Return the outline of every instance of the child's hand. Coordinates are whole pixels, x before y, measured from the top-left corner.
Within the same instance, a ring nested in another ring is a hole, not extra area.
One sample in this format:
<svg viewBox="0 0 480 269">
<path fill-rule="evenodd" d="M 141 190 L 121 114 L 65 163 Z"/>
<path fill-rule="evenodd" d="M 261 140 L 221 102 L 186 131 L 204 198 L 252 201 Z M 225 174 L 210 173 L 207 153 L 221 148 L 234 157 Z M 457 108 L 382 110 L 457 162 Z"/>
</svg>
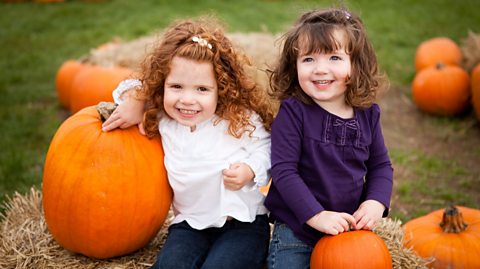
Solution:
<svg viewBox="0 0 480 269">
<path fill-rule="evenodd" d="M 119 105 L 111 115 L 102 125 L 102 130 L 107 132 L 116 128 L 124 129 L 136 124 L 138 124 L 139 130 L 141 134 L 146 135 L 142 124 L 144 109 L 144 101 L 133 99 L 135 98 L 127 98 L 123 103 Z"/>
<path fill-rule="evenodd" d="M 254 173 L 248 165 L 244 163 L 235 163 L 231 165 L 228 169 L 223 170 L 223 174 L 224 184 L 227 189 L 234 191 L 240 190 L 243 186 L 252 181 L 254 177 Z"/>
<path fill-rule="evenodd" d="M 359 207 L 353 215 L 355 219 L 357 229 L 372 230 L 375 226 L 378 220 L 382 218 L 383 213 L 385 209 L 385 206 L 379 202 L 374 200 L 365 200 Z"/>
<path fill-rule="evenodd" d="M 317 230 L 326 234 L 335 235 L 347 231 L 351 229 L 356 229 L 355 224 L 355 218 L 351 215 L 347 213 L 342 213 L 331 211 L 327 211 L 325 210 L 310 218 L 307 222 L 308 225 Z"/>
</svg>

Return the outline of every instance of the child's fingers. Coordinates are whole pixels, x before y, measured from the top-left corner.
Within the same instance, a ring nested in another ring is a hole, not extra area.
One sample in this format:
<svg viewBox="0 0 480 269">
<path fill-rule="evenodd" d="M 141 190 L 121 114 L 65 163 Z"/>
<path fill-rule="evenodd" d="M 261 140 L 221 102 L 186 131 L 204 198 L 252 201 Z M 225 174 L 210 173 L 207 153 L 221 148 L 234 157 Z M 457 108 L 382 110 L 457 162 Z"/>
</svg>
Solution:
<svg viewBox="0 0 480 269">
<path fill-rule="evenodd" d="M 226 189 L 234 191 L 241 189 L 242 185 L 235 181 L 230 178 L 225 178 L 224 176 L 224 185 Z"/>
<path fill-rule="evenodd" d="M 139 123 L 141 124 L 138 124 L 138 127 L 139 131 L 142 135 L 146 135 L 145 129 L 144 128 L 143 123 Z"/>
<path fill-rule="evenodd" d="M 120 119 L 112 119 L 110 118 L 102 124 L 102 130 L 106 132 L 110 131 L 120 126 L 121 124 L 121 123 Z"/>
<path fill-rule="evenodd" d="M 372 230 L 375 225 L 376 221 L 374 220 L 376 219 L 370 218 L 366 215 L 363 215 L 360 220 L 356 223 L 357 229 Z"/>
<path fill-rule="evenodd" d="M 347 230 L 356 229 L 356 222 L 355 218 L 351 215 L 346 213 L 342 213 L 341 215 L 344 220 L 346 221 L 342 223 L 342 224 L 346 231 Z"/>
<path fill-rule="evenodd" d="M 236 176 L 236 172 L 232 169 L 224 169 L 223 172 L 224 177 L 228 177 L 231 178 Z"/>
</svg>

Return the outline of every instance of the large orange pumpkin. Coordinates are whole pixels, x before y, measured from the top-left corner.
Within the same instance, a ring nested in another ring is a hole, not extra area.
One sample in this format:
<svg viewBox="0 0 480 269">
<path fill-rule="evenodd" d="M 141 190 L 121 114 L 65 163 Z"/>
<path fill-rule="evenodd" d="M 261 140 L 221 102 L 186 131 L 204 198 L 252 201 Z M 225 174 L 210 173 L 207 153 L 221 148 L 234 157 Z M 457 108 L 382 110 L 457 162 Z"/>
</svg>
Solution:
<svg viewBox="0 0 480 269">
<path fill-rule="evenodd" d="M 362 269 L 392 269 L 392 259 L 387 247 L 383 240 L 373 232 L 364 230 L 356 230 L 342 233 L 334 236 L 326 235 L 319 240 L 314 248 L 311 257 L 310 265 L 312 269 L 328 268 L 343 269 L 349 269 L 353 268 Z"/>
<path fill-rule="evenodd" d="M 94 106 L 83 109 L 70 117 L 60 126 L 51 142 L 46 158 L 43 177 L 43 204 L 47 226 L 56 241 L 67 250 L 87 256 L 101 259 L 119 256 L 133 252 L 146 245 L 158 232 L 165 220 L 171 204 L 172 192 L 169 186 L 163 162 L 164 153 L 159 138 L 150 139 L 140 134 L 136 126 L 102 133 L 101 126 L 102 122 Z"/>
<path fill-rule="evenodd" d="M 67 60 L 60 66 L 56 74 L 55 81 L 56 90 L 57 96 L 61 105 L 66 108 L 70 108 L 70 94 L 73 81 L 74 77 L 79 73 L 79 71 L 87 65 L 82 63 L 77 60 Z"/>
<path fill-rule="evenodd" d="M 477 64 L 475 68 L 472 71 L 470 78 L 471 84 L 472 104 L 474 108 L 477 119 L 480 120 L 480 64 Z"/>
<path fill-rule="evenodd" d="M 105 67 L 93 65 L 88 68 L 81 69 L 75 77 L 72 84 L 70 96 L 70 111 L 74 113 L 85 107 L 94 105 L 102 101 L 112 102 L 113 100 L 112 93 L 121 81 L 131 76 L 133 72 L 130 69 L 122 67 Z"/>
<path fill-rule="evenodd" d="M 405 240 L 405 246 L 416 251 L 419 256 L 427 258 L 434 257 L 435 259 L 428 267 L 437 269 L 456 268 L 469 269 L 480 268 L 480 210 L 459 206 L 434 211 L 424 216 L 412 220 L 404 224 Z"/>
<path fill-rule="evenodd" d="M 447 66 L 439 63 L 438 65 L 426 68 L 418 72 L 415 77 L 412 84 L 412 92 L 414 101 L 419 108 L 425 112 L 440 116 L 450 116 L 457 115 L 463 112 L 468 108 L 470 95 L 469 80 L 469 75 L 465 70 L 458 66 Z"/>
<path fill-rule="evenodd" d="M 448 65 L 460 65 L 462 58 L 462 53 L 460 48 L 454 41 L 449 38 L 443 37 L 437 37 L 435 38 L 429 39 L 421 43 L 417 48 L 415 56 L 415 67 L 417 72 L 425 68 L 441 63 Z"/>
</svg>

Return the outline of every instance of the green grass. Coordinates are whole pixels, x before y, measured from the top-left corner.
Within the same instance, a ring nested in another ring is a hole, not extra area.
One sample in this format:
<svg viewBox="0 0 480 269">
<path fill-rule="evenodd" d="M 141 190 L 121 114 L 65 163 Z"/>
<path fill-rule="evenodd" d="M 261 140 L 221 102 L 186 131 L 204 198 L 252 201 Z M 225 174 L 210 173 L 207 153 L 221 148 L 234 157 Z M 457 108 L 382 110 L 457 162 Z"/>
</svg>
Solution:
<svg viewBox="0 0 480 269">
<path fill-rule="evenodd" d="M 416 150 L 411 150 L 407 151 L 399 149 L 390 149 L 389 152 L 393 163 L 400 166 L 409 168 L 409 173 L 406 177 L 406 180 L 400 181 L 395 189 L 399 198 L 399 202 L 404 205 L 408 205 L 408 216 L 403 215 L 400 210 L 393 210 L 391 217 L 397 218 L 401 220 L 405 220 L 421 216 L 436 209 L 443 208 L 449 204 L 460 205 L 474 205 L 472 198 L 467 191 L 475 186 L 472 185 L 478 175 L 470 175 L 466 169 L 459 163 L 453 160 L 448 161 Z M 455 182 L 448 182 L 452 179 L 460 179 Z"/>
<path fill-rule="evenodd" d="M 38 4 L 32 3 L 0 4 L 0 99 L 0 202 L 15 191 L 25 192 L 33 185 L 40 186 L 45 155 L 50 141 L 66 113 L 58 106 L 54 88 L 54 80 L 57 69 L 65 60 L 85 55 L 90 49 L 117 37 L 128 40 L 151 34 L 164 27 L 174 19 L 210 14 L 214 14 L 225 22 L 230 32 L 268 31 L 274 33 L 282 32 L 306 9 L 336 5 L 338 1 L 288 1 L 274 0 L 216 1 L 193 1 L 114 0 L 110 1 L 69 1 L 59 4 Z M 364 0 L 352 1 L 343 2 L 363 18 L 372 41 L 377 51 L 382 69 L 386 71 L 394 85 L 404 86 L 409 84 L 414 74 L 413 58 L 417 45 L 423 40 L 437 36 L 447 36 L 458 42 L 467 35 L 469 30 L 480 32 L 480 17 L 477 13 L 478 2 L 473 0 L 453 1 L 448 0 L 400 1 Z M 438 169 L 434 164 L 427 169 Z"/>
</svg>

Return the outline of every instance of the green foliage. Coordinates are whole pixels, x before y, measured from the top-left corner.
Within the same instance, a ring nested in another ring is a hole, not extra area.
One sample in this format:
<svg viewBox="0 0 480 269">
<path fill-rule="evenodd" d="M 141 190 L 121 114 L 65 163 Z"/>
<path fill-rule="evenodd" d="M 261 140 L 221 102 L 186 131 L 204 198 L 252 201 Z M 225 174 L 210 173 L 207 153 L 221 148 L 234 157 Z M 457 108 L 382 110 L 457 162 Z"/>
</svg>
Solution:
<svg viewBox="0 0 480 269">
<path fill-rule="evenodd" d="M 77 58 L 88 53 L 90 49 L 118 37 L 129 40 L 154 33 L 169 24 L 173 19 L 213 14 L 224 21 L 229 32 L 268 31 L 274 33 L 282 32 L 289 27 L 301 12 L 314 7 L 326 7 L 342 3 L 361 15 L 377 51 L 381 67 L 390 77 L 393 85 L 408 85 L 413 77 L 413 57 L 416 47 L 421 41 L 434 36 L 448 36 L 458 42 L 467 35 L 468 29 L 480 33 L 480 17 L 477 13 L 478 2 L 474 0 L 454 1 L 445 0 L 403 1 L 363 0 L 355 1 L 287 1 L 283 0 L 207 1 L 160 1 L 148 0 L 136 1 L 124 0 L 78 1 L 51 4 L 23 3 L 8 4 L 0 2 L 0 97 L 0 201 L 15 191 L 24 192 L 31 186 L 41 184 L 44 158 L 50 141 L 58 127 L 68 113 L 59 107 L 54 90 L 54 80 L 57 69 L 66 59 Z"/>
</svg>

